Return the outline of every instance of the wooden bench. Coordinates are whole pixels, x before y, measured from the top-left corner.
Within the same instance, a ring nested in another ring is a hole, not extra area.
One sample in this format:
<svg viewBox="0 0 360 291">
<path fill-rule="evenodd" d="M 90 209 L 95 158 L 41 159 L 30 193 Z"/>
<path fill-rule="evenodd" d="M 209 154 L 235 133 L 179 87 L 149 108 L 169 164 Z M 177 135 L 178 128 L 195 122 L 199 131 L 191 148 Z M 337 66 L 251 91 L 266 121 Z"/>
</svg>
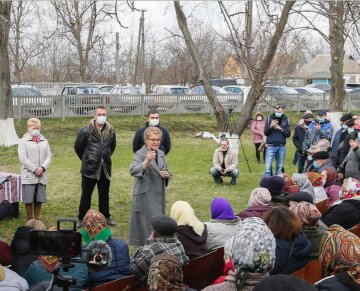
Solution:
<svg viewBox="0 0 360 291">
<path fill-rule="evenodd" d="M 327 211 L 330 205 L 330 200 L 329 198 L 327 199 L 322 201 L 315 204 L 315 205 L 322 215 Z"/>
<path fill-rule="evenodd" d="M 314 259 L 308 263 L 302 268 L 297 271 L 293 272 L 291 275 L 304 280 L 313 285 L 315 282 L 319 281 L 322 277 L 321 271 L 321 267 L 319 259 Z"/>
<path fill-rule="evenodd" d="M 351 228 L 347 230 L 351 232 L 360 238 L 360 223 L 358 224 L 357 224 Z"/>
<path fill-rule="evenodd" d="M 135 275 L 130 275 L 132 276 L 128 276 L 108 282 L 104 284 L 97 286 L 93 288 L 82 290 L 85 291 L 90 291 L 88 290 L 95 291 L 132 291 L 135 280 Z"/>
<path fill-rule="evenodd" d="M 207 286 L 211 285 L 217 278 L 223 274 L 224 268 L 224 251 L 223 246 L 203 256 L 190 260 L 188 265 L 184 266 L 183 271 L 183 282 L 190 287 L 199 290 L 201 290 Z"/>
</svg>

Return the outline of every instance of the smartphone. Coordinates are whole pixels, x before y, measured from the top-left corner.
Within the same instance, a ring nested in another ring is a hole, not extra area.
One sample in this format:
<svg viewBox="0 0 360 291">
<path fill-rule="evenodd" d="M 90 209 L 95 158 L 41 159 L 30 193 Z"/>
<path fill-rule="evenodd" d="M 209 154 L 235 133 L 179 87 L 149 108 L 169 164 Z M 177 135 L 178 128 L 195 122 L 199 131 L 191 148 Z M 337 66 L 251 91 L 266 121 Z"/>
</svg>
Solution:
<svg viewBox="0 0 360 291">
<path fill-rule="evenodd" d="M 81 248 L 82 238 L 80 233 L 72 230 L 43 231 L 37 230 L 30 230 L 30 250 L 32 254 L 39 255 L 46 255 L 62 257 L 66 257 L 81 256 Z"/>
</svg>

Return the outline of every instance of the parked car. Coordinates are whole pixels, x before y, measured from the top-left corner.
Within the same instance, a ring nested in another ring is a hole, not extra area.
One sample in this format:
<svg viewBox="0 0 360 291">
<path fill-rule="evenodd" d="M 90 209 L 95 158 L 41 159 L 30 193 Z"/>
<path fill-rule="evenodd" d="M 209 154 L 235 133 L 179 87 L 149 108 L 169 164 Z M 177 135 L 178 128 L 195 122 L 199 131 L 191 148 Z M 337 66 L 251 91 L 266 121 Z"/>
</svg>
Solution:
<svg viewBox="0 0 360 291">
<path fill-rule="evenodd" d="M 226 86 L 222 87 L 224 90 L 230 94 L 244 94 L 244 92 L 241 86 L 235 86 L 231 85 L 233 86 Z"/>
<path fill-rule="evenodd" d="M 113 89 L 114 85 L 101 85 L 97 87 L 99 91 L 99 93 L 103 95 L 107 95 L 111 93 L 109 92 Z"/>
<path fill-rule="evenodd" d="M 322 90 L 326 92 L 330 92 L 331 90 L 331 85 L 324 83 L 313 83 L 315 84 L 310 84 L 306 85 L 306 87 L 313 88 L 317 88 Z"/>
<path fill-rule="evenodd" d="M 189 87 L 184 86 L 172 85 L 160 85 L 156 87 L 154 91 L 154 94 L 167 95 L 173 95 L 184 94 L 188 94 L 190 91 Z"/>
<path fill-rule="evenodd" d="M 236 79 L 209 79 L 210 84 L 213 86 L 221 87 L 233 85 L 238 85 Z"/>
<path fill-rule="evenodd" d="M 264 89 L 263 97 L 267 102 L 280 103 L 286 104 L 288 106 L 292 106 L 297 102 L 298 102 L 299 93 L 294 89 L 290 87 L 284 86 L 265 86 Z"/>
<path fill-rule="evenodd" d="M 137 106 L 136 103 L 139 103 L 141 100 L 140 94 L 141 96 L 142 92 L 141 88 L 128 86 L 117 85 L 113 87 L 113 88 L 110 92 L 110 108 L 114 111 L 127 113 L 134 110 Z"/>
<path fill-rule="evenodd" d="M 117 85 L 115 86 L 114 86 L 110 92 L 110 95 L 141 95 L 142 93 L 141 88 L 137 87 L 125 86 Z"/>
<path fill-rule="evenodd" d="M 16 84 L 11 84 L 11 93 L 14 107 L 18 106 L 18 100 L 20 100 L 20 105 L 34 106 L 26 111 L 32 115 L 39 116 L 43 116 L 48 115 L 54 111 L 54 107 L 51 107 L 52 101 L 52 97 L 43 97 L 42 93 L 35 87 L 30 85 Z"/>
<path fill-rule="evenodd" d="M 317 88 L 307 87 L 295 87 L 297 88 L 293 88 L 302 96 L 300 96 L 301 100 L 301 104 L 307 109 L 312 109 L 317 106 L 323 101 L 326 94 L 326 92 L 322 90 Z"/>
</svg>

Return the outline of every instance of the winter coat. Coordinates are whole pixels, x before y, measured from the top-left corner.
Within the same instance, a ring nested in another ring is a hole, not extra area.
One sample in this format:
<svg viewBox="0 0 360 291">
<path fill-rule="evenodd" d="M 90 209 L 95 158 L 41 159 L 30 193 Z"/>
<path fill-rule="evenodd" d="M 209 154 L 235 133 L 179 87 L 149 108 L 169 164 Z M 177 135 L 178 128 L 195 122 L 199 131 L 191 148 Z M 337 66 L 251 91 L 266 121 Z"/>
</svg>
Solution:
<svg viewBox="0 0 360 291">
<path fill-rule="evenodd" d="M 265 126 L 264 133 L 267 136 L 266 140 L 266 144 L 270 144 L 274 146 L 285 145 L 286 143 L 286 138 L 290 137 L 291 133 L 290 124 L 289 120 L 287 116 L 283 114 L 280 118 L 276 117 L 274 113 L 272 113 L 267 119 Z M 270 127 L 272 120 L 277 120 L 278 124 L 282 129 L 282 131 L 275 129 Z"/>
<path fill-rule="evenodd" d="M 350 141 L 350 136 L 351 135 L 347 134 L 344 140 L 342 149 L 340 151 L 339 161 L 339 165 L 343 165 L 342 164 L 344 160 L 347 156 L 349 152 L 351 149 L 349 141 Z M 355 129 L 354 134 L 359 133 L 359 131 Z"/>
<path fill-rule="evenodd" d="M 314 121 L 310 124 L 305 136 L 302 149 L 304 153 L 308 149 L 313 145 L 314 145 L 321 139 L 326 139 L 330 142 L 331 142 L 333 134 L 333 128 L 329 120 L 325 120 L 322 124 L 321 122 L 321 127 L 319 131 L 318 132 L 315 128 L 315 121 Z"/>
<path fill-rule="evenodd" d="M 180 225 L 177 229 L 176 233 L 175 233 L 178 239 L 182 244 L 185 250 L 185 254 L 191 259 L 201 256 L 202 256 L 208 253 L 206 241 L 207 239 L 207 231 L 206 226 L 201 236 L 200 236 L 193 230 L 192 226 L 186 225 Z"/>
<path fill-rule="evenodd" d="M 225 170 L 226 172 L 230 172 L 238 167 L 238 157 L 234 151 L 229 147 L 226 154 L 225 155 Z M 217 148 L 214 153 L 213 160 L 213 167 L 214 167 L 219 171 L 223 170 L 221 166 L 224 160 L 224 156 L 222 151 L 221 148 Z"/>
<path fill-rule="evenodd" d="M 324 233 L 324 230 L 322 230 L 316 225 L 305 225 L 305 223 L 302 227 L 302 231 L 310 242 L 313 248 L 313 252 L 308 256 L 315 258 L 319 258 L 320 242 Z"/>
<path fill-rule="evenodd" d="M 332 163 L 336 169 L 339 166 L 340 152 L 342 149 L 344 142 L 345 139 L 348 134 L 348 131 L 345 129 L 341 128 L 334 134 L 331 144 L 332 149 L 330 154 L 332 161 Z"/>
<path fill-rule="evenodd" d="M 213 285 L 211 285 L 201 290 L 208 291 L 237 291 L 236 285 L 235 282 L 235 276 L 236 272 L 234 271 L 230 271 L 228 276 L 226 277 L 224 282 L 219 284 Z M 248 273 L 244 282 L 243 286 L 241 290 L 244 291 L 249 291 L 253 290 L 258 283 L 263 279 L 269 276 L 269 272 L 265 272 L 261 273 Z"/>
<path fill-rule="evenodd" d="M 264 137 L 263 137 L 265 125 L 266 120 L 264 119 L 264 115 L 260 112 L 256 112 L 255 117 L 255 119 L 251 122 L 251 126 L 252 138 L 253 143 L 260 143 L 264 141 Z M 257 115 L 261 115 L 263 119 L 261 120 L 256 120 Z"/>
<path fill-rule="evenodd" d="M 296 148 L 298 153 L 303 154 L 303 152 L 302 148 L 307 128 L 304 127 L 304 124 L 300 124 L 302 125 L 297 125 L 295 128 L 293 137 L 292 139 L 294 144 Z"/>
<path fill-rule="evenodd" d="M 101 175 L 101 168 L 103 168 L 106 178 L 110 180 L 112 162 L 111 157 L 116 147 L 116 136 L 113 128 L 107 121 L 104 125 L 100 133 L 95 124 L 95 120 L 94 119 L 89 122 L 88 126 L 81 128 L 78 133 L 74 146 L 75 151 L 77 155 L 82 162 L 81 167 L 81 175 L 93 179 L 99 180 Z"/>
<path fill-rule="evenodd" d="M 29 267 L 25 273 L 24 276 L 30 287 L 31 287 L 43 281 L 51 281 L 52 277 L 52 273 L 47 270 L 39 260 L 35 260 Z M 71 286 L 70 286 L 69 290 L 75 291 L 76 290 L 80 291 L 84 289 L 88 282 L 87 266 L 83 263 L 73 263 L 74 267 L 70 268 L 66 273 L 61 267 L 59 274 L 65 276 L 69 276 L 76 279 L 76 284 Z"/>
<path fill-rule="evenodd" d="M 130 174 L 135 177 L 132 193 L 132 205 L 129 235 L 129 244 L 138 246 L 145 245 L 148 237 L 150 236 L 151 230 L 151 226 L 150 222 L 152 217 L 161 214 L 165 214 L 166 199 L 165 194 L 165 189 L 169 180 L 161 177 L 160 172 L 162 169 L 167 168 L 167 165 L 164 152 L 160 150 L 157 150 L 157 155 L 158 165 L 154 159 L 150 163 L 147 169 L 143 172 L 142 163 L 146 158 L 148 150 L 144 145 L 140 150 L 136 152 L 130 167 Z"/>
<path fill-rule="evenodd" d="M 334 205 L 327 210 L 321 219 L 328 227 L 334 224 L 342 225 L 341 226 L 346 229 L 349 229 L 360 222 L 360 200 L 348 199 L 338 204 Z"/>
<path fill-rule="evenodd" d="M 348 273 L 349 272 L 342 272 L 325 278 L 319 281 L 314 284 L 318 289 L 320 291 L 360 291 L 360 284 L 355 281 Z"/>
<path fill-rule="evenodd" d="M 272 207 L 269 205 L 259 205 L 255 206 L 250 206 L 241 212 L 236 216 L 238 216 L 243 220 L 249 217 L 256 217 L 263 218 L 263 217 Z"/>
<path fill-rule="evenodd" d="M 224 246 L 225 242 L 235 234 L 239 230 L 241 223 L 240 217 L 237 217 L 233 220 L 227 220 L 213 219 L 209 222 L 203 223 L 206 225 L 208 234 L 207 242 L 208 252 L 212 251 L 217 248 Z"/>
<path fill-rule="evenodd" d="M 337 185 L 334 184 L 324 188 L 326 192 L 326 193 L 330 200 L 330 205 L 332 205 L 335 201 L 339 200 L 339 193 L 341 190 L 342 189 L 341 186 Z"/>
<path fill-rule="evenodd" d="M 314 249 L 304 233 L 300 232 L 298 236 L 292 241 L 283 239 L 276 238 L 276 256 L 274 268 L 270 272 L 271 275 L 276 274 L 290 274 L 300 269 L 308 263 L 312 259 L 310 256 Z"/>
<path fill-rule="evenodd" d="M 24 291 L 28 290 L 28 285 L 25 279 L 23 278 L 15 272 L 3 266 L 3 270 L 5 274 L 5 276 L 4 280 L 0 281 L 0 291 Z"/>
<path fill-rule="evenodd" d="M 171 141 L 170 136 L 168 130 L 164 127 L 160 125 L 156 126 L 161 130 L 162 134 L 160 148 L 165 154 L 166 155 L 168 154 L 171 148 Z M 133 143 L 133 152 L 135 153 L 139 150 L 144 146 L 144 137 L 143 139 L 144 131 L 149 127 L 148 122 L 147 122 L 145 127 L 139 128 L 136 132 L 134 136 Z"/>
<path fill-rule="evenodd" d="M 51 161 L 52 156 L 48 142 L 43 135 L 40 135 L 40 142 L 33 141 L 30 133 L 26 133 L 19 141 L 18 149 L 18 153 L 19 159 L 22 165 L 21 174 L 21 179 L 22 184 L 36 184 L 40 183 L 46 186 L 48 179 L 48 174 L 47 170 Z M 45 171 L 40 178 L 35 175 L 36 167 L 44 167 Z"/>
<path fill-rule="evenodd" d="M 340 172 L 344 173 L 346 178 L 347 178 L 351 177 L 355 179 L 360 180 L 360 147 L 358 146 L 353 149 L 350 149 L 348 154 L 339 168 L 339 172 Z"/>
</svg>

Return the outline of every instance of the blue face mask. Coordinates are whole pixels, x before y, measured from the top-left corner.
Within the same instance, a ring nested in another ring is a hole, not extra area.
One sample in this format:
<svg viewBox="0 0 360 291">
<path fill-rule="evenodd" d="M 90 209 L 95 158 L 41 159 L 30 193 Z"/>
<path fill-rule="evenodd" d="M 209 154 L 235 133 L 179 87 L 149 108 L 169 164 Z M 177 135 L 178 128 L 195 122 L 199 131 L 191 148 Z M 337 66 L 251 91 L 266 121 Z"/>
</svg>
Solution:
<svg viewBox="0 0 360 291">
<path fill-rule="evenodd" d="M 356 130 L 353 128 L 349 128 L 347 129 L 348 133 L 352 133 Z"/>
<path fill-rule="evenodd" d="M 320 168 L 320 164 L 319 166 L 318 163 L 314 161 L 313 164 L 313 165 L 316 170 Z"/>
<path fill-rule="evenodd" d="M 343 126 L 342 124 L 342 128 L 346 130 L 348 127 L 345 123 Z"/>
<path fill-rule="evenodd" d="M 275 116 L 279 118 L 280 117 L 281 117 L 283 113 L 275 112 Z"/>
<path fill-rule="evenodd" d="M 324 118 L 318 118 L 319 123 L 322 123 L 326 120 Z"/>
</svg>

